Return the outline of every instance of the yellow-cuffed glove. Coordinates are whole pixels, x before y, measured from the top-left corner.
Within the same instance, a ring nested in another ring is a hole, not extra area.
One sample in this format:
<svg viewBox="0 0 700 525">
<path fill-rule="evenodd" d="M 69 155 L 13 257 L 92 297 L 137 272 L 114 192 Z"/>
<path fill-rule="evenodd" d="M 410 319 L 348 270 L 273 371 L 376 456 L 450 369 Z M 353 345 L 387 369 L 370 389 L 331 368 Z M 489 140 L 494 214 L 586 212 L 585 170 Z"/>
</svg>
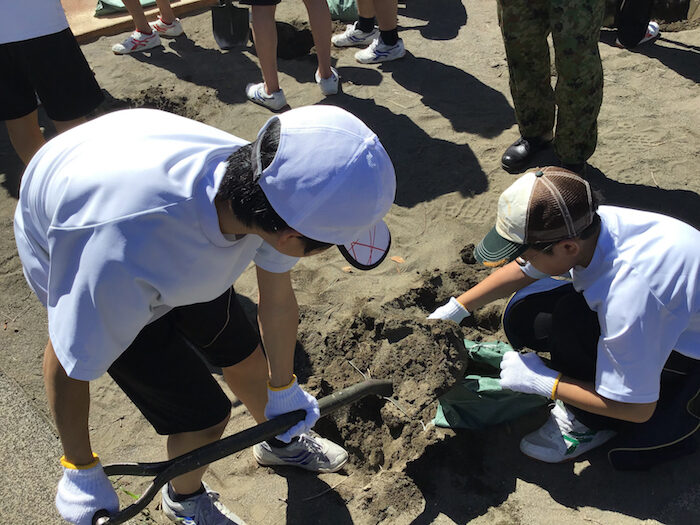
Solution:
<svg viewBox="0 0 700 525">
<path fill-rule="evenodd" d="M 62 457 L 61 462 L 64 472 L 63 476 L 59 482 L 55 502 L 60 515 L 68 522 L 77 525 L 92 525 L 92 520 L 95 513 L 103 509 L 113 514 L 119 511 L 119 504 L 117 495 L 112 485 L 104 472 L 98 457 L 94 455 L 95 459 L 90 465 L 78 466 L 72 464 Z"/>
<path fill-rule="evenodd" d="M 294 411 L 300 409 L 306 411 L 306 418 L 284 433 L 275 437 L 281 441 L 289 443 L 293 437 L 308 432 L 313 426 L 319 418 L 320 414 L 316 398 L 306 392 L 299 386 L 295 374 L 292 381 L 286 386 L 277 388 L 268 386 L 268 399 L 265 411 L 265 418 L 271 419 L 282 414 Z"/>
</svg>

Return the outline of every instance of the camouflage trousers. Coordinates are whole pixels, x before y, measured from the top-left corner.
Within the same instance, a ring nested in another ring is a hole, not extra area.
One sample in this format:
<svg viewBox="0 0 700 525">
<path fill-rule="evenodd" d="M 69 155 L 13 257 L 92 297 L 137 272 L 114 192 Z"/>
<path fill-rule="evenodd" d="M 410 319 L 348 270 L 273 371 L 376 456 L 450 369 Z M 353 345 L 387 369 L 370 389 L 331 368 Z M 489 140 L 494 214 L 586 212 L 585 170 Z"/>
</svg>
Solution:
<svg viewBox="0 0 700 525">
<path fill-rule="evenodd" d="M 498 0 L 498 17 L 506 52 L 510 77 L 510 86 L 517 120 L 521 135 L 527 137 L 549 136 L 553 131 L 556 113 L 555 152 L 564 163 L 577 163 L 586 161 L 595 151 L 597 139 L 597 119 L 602 101 L 603 87 L 603 72 L 598 46 L 599 35 L 605 8 L 605 0 Z M 552 90 L 551 79 L 550 53 L 547 37 L 551 33 L 555 51 L 556 85 Z"/>
</svg>

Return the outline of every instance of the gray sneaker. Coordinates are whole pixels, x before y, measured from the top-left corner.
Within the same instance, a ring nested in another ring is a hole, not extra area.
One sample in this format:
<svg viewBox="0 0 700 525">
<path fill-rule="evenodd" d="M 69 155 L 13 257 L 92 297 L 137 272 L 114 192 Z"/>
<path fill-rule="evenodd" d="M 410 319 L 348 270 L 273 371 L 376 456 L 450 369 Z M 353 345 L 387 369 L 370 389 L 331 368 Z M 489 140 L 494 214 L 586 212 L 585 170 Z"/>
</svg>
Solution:
<svg viewBox="0 0 700 525">
<path fill-rule="evenodd" d="M 253 446 L 253 455 L 258 463 L 265 466 L 293 466 L 321 473 L 336 472 L 344 466 L 348 459 L 348 454 L 343 448 L 329 440 L 316 435 L 302 434 L 298 440 L 283 448 L 271 447 L 266 441 Z"/>
<path fill-rule="evenodd" d="M 171 521 L 183 525 L 245 525 L 244 521 L 219 502 L 219 494 L 203 483 L 205 489 L 204 493 L 180 502 L 172 501 L 168 494 L 168 483 L 161 490 L 163 512 Z"/>
</svg>

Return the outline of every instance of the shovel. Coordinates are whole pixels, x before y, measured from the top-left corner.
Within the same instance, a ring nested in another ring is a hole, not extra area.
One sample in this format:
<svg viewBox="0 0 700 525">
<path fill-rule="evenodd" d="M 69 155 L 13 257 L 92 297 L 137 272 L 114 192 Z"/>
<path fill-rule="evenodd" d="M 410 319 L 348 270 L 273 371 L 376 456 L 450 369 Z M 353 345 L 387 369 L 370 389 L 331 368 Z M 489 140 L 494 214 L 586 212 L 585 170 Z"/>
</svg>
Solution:
<svg viewBox="0 0 700 525">
<path fill-rule="evenodd" d="M 105 465 L 104 470 L 107 476 L 125 475 L 136 476 L 155 476 L 148 488 L 137 501 L 111 517 L 102 509 L 93 516 L 92 525 L 115 525 L 123 523 L 137 515 L 154 497 L 166 483 L 178 476 L 197 469 L 284 432 L 305 418 L 306 414 L 304 410 L 297 410 L 279 416 L 275 418 L 167 461 L 150 463 L 124 463 Z M 370 379 L 334 393 L 319 400 L 320 416 L 324 417 L 338 409 L 373 394 L 384 397 L 390 396 L 394 390 L 391 381 Z"/>
<path fill-rule="evenodd" d="M 250 30 L 249 23 L 249 11 L 247 8 L 237 7 L 232 4 L 231 0 L 219 0 L 219 5 L 211 7 L 213 35 L 218 46 L 222 49 L 230 49 L 247 44 L 249 37 Z"/>
</svg>

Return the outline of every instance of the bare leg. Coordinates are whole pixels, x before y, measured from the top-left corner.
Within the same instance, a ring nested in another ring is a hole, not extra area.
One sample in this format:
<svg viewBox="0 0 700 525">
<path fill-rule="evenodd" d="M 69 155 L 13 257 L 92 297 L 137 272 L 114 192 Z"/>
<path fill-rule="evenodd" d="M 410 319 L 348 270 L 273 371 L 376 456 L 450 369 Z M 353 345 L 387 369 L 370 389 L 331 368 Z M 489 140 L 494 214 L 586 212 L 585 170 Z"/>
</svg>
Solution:
<svg viewBox="0 0 700 525">
<path fill-rule="evenodd" d="M 169 0 L 156 0 L 157 6 L 160 13 L 160 17 L 164 23 L 169 25 L 172 24 L 176 17 L 173 11 Z"/>
<path fill-rule="evenodd" d="M 276 6 L 254 6 L 252 8 L 252 26 L 256 52 L 260 63 L 266 92 L 268 95 L 280 90 L 277 70 L 277 31 L 275 21 L 275 14 Z"/>
<path fill-rule="evenodd" d="M 174 458 L 197 448 L 218 440 L 221 436 L 229 419 L 228 415 L 222 422 L 207 429 L 195 432 L 187 432 L 168 436 L 167 445 L 168 458 Z M 201 468 L 187 473 L 173 479 L 171 483 L 174 491 L 179 494 L 191 494 L 197 491 L 201 486 L 202 477 L 207 468 L 206 466 Z"/>
<path fill-rule="evenodd" d="M 9 138 L 15 150 L 25 165 L 28 164 L 32 157 L 45 142 L 38 123 L 38 110 L 34 110 L 33 112 L 20 118 L 6 121 Z"/>
<path fill-rule="evenodd" d="M 61 133 L 87 121 L 85 117 L 80 117 L 72 120 L 64 121 L 57 121 L 53 120 L 54 125 L 58 133 Z"/>
<path fill-rule="evenodd" d="M 375 17 L 375 13 L 374 0 L 356 0 L 358 12 L 359 16 L 366 18 L 370 18 Z"/>
<path fill-rule="evenodd" d="M 397 24 L 398 4 L 397 0 L 374 0 L 374 6 L 376 13 L 376 18 L 380 31 L 389 31 L 397 28 Z"/>
<path fill-rule="evenodd" d="M 140 32 L 148 34 L 151 33 L 151 29 L 145 16 L 144 11 L 139 1 L 140 0 L 123 0 L 123 3 L 134 21 L 135 29 Z"/>
<path fill-rule="evenodd" d="M 267 362 L 260 345 L 250 356 L 240 363 L 223 369 L 224 379 L 231 390 L 246 407 L 258 424 L 265 421 L 264 411 L 267 400 L 267 383 L 269 375 Z"/>
<path fill-rule="evenodd" d="M 305 6 L 308 14 L 317 55 L 318 65 L 318 73 L 321 78 L 330 78 L 332 75 L 330 59 L 331 33 L 332 33 L 330 12 L 326 0 L 304 0 Z"/>
</svg>

